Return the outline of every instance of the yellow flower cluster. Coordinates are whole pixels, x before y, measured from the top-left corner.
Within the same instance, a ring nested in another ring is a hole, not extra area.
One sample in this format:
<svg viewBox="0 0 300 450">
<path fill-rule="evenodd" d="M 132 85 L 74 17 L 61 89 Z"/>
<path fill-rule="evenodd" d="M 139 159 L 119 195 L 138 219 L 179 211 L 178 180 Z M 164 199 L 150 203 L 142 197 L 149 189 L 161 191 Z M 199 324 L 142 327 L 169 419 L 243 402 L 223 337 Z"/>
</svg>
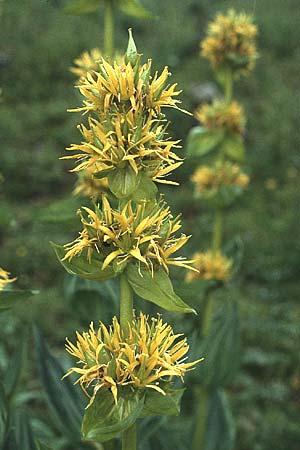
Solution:
<svg viewBox="0 0 300 450">
<path fill-rule="evenodd" d="M 97 69 L 99 61 L 101 57 L 101 52 L 99 48 L 94 48 L 89 52 L 87 51 L 83 53 L 77 58 L 74 61 L 74 67 L 71 68 L 70 71 L 75 74 L 78 78 L 78 82 L 85 77 L 89 71 L 94 71 Z"/>
<path fill-rule="evenodd" d="M 76 197 L 82 195 L 90 198 L 95 200 L 101 197 L 101 196 L 107 189 L 108 185 L 107 178 L 98 179 L 93 176 L 93 173 L 95 173 L 95 169 L 93 167 L 89 167 L 84 171 L 80 172 L 77 182 L 73 191 L 73 193 Z"/>
<path fill-rule="evenodd" d="M 222 186 L 237 186 L 241 188 L 246 188 L 249 183 L 249 176 L 241 171 L 240 166 L 227 161 L 223 163 L 218 162 L 213 166 L 206 166 L 204 165 L 197 168 L 191 179 L 195 184 L 196 192 L 203 192 L 209 190 L 218 190 Z"/>
<path fill-rule="evenodd" d="M 132 168 L 135 173 L 144 172 L 151 179 L 161 182 L 168 182 L 163 178 L 182 163 L 181 159 L 173 150 L 179 147 L 179 141 L 171 141 L 166 130 L 168 125 L 161 110 L 164 107 L 178 107 L 179 100 L 175 98 L 181 92 L 176 90 L 176 84 L 168 85 L 169 74 L 167 66 L 160 74 L 151 75 L 151 63 L 150 59 L 146 64 L 140 64 L 140 56 L 137 56 L 136 63 L 132 64 L 125 58 L 111 64 L 101 57 L 97 72 L 87 73 L 86 78 L 82 79 L 78 88 L 85 99 L 82 107 L 71 111 L 83 111 L 89 113 L 88 126 L 82 125 L 78 126 L 83 138 L 82 144 L 74 144 L 66 149 L 75 153 L 63 158 L 77 160 L 78 164 L 72 171 L 80 171 L 92 166 L 98 173 L 105 172 L 105 176 L 117 169 Z"/>
<path fill-rule="evenodd" d="M 205 252 L 198 252 L 193 255 L 194 265 L 198 272 L 188 272 L 186 279 L 188 282 L 198 280 L 214 280 L 227 281 L 230 277 L 232 272 L 232 268 L 233 262 L 219 252 L 216 253 L 211 251 Z"/>
<path fill-rule="evenodd" d="M 129 325 L 129 331 L 125 334 L 115 316 L 112 325 L 108 329 L 102 322 L 96 332 L 92 322 L 89 331 L 82 334 L 77 333 L 77 339 L 76 346 L 67 340 L 66 350 L 77 359 L 82 368 L 74 367 L 69 370 L 65 376 L 75 373 L 80 376 L 76 383 L 80 383 L 81 388 L 90 398 L 89 407 L 100 389 L 109 389 L 117 404 L 119 391 L 125 386 L 130 386 L 134 389 L 153 389 L 165 395 L 164 387 L 175 377 L 183 378 L 186 372 L 201 360 L 189 363 L 185 362 L 189 347 L 185 338 L 180 334 L 175 335 L 171 326 L 163 322 L 160 317 L 150 319 L 141 312 L 139 317 L 134 319 Z"/>
<path fill-rule="evenodd" d="M 0 268 L 0 291 L 1 291 L 9 284 L 15 281 L 17 279 L 15 278 L 10 278 L 10 272 L 5 271 L 4 269 Z"/>
<path fill-rule="evenodd" d="M 229 10 L 227 14 L 218 14 L 215 20 L 209 24 L 208 28 L 207 37 L 200 43 L 202 56 L 208 58 L 214 69 L 231 69 L 235 75 L 246 74 L 253 69 L 257 58 L 255 39 L 257 35 L 257 27 L 253 24 L 252 17 L 244 13 L 237 13 L 233 10 Z"/>
<path fill-rule="evenodd" d="M 233 101 L 229 104 L 222 100 L 215 99 L 211 104 L 205 104 L 200 107 L 195 113 L 195 117 L 199 120 L 201 124 L 207 128 L 212 129 L 218 129 L 232 132 L 236 134 L 243 134 L 245 130 L 246 120 L 243 108 L 240 104 L 235 101 Z"/>
<path fill-rule="evenodd" d="M 129 200 L 120 212 L 112 209 L 106 197 L 103 196 L 101 209 L 97 206 L 94 211 L 85 207 L 81 208 L 86 214 L 86 218 L 80 211 L 83 230 L 76 240 L 64 246 L 66 251 L 64 260 L 70 260 L 86 250 L 87 259 L 91 261 L 94 255 L 98 258 L 102 258 L 102 270 L 113 263 L 120 267 L 130 261 L 145 265 L 151 272 L 161 265 L 168 273 L 168 265 L 174 265 L 192 269 L 189 265 L 193 261 L 188 261 L 181 257 L 174 258 L 170 257 L 185 244 L 190 237 L 183 234 L 177 238 L 175 234 L 181 227 L 179 217 L 173 218 L 168 207 L 162 202 L 154 204 L 151 202 L 143 201 L 134 206 Z"/>
</svg>

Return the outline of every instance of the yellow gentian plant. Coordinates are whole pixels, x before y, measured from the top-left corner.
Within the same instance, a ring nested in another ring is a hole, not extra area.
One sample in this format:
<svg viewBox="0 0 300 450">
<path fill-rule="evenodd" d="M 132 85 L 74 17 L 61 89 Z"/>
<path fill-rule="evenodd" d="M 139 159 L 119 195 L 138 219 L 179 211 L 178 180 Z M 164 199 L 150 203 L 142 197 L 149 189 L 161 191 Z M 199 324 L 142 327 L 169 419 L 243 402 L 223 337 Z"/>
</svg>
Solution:
<svg viewBox="0 0 300 450">
<path fill-rule="evenodd" d="M 200 44 L 201 55 L 209 60 L 215 76 L 222 90 L 222 95 L 208 104 L 203 104 L 195 111 L 195 117 L 199 122 L 199 126 L 194 127 L 189 134 L 187 144 L 187 153 L 193 157 L 206 157 L 205 163 L 199 166 L 191 177 L 195 190 L 195 197 L 213 210 L 215 215 L 210 250 L 196 252 L 193 257 L 198 272 L 190 272 L 186 278 L 188 282 L 202 281 L 209 283 L 202 313 L 202 323 L 203 355 L 207 356 L 202 375 L 201 385 L 198 384 L 199 406 L 193 442 L 193 450 L 206 448 L 207 437 L 206 430 L 212 398 L 217 394 L 222 406 L 222 387 L 231 382 L 238 367 L 238 317 L 235 302 L 231 302 L 223 308 L 217 319 L 215 317 L 216 304 L 214 300 L 213 290 L 226 285 L 236 271 L 234 260 L 223 251 L 223 228 L 225 211 L 247 189 L 249 177 L 241 167 L 245 154 L 244 139 L 246 120 L 244 109 L 233 97 L 234 82 L 243 76 L 247 76 L 254 67 L 257 56 L 255 41 L 257 29 L 249 15 L 230 10 L 225 14 L 220 14 L 209 24 L 206 37 Z"/>
<path fill-rule="evenodd" d="M 138 418 L 162 414 L 178 414 L 182 390 L 173 389 L 173 379 L 180 379 L 200 361 L 187 362 L 188 345 L 185 337 L 174 333 L 171 326 L 164 322 L 160 316 L 150 318 L 142 313 L 136 314 L 133 306 L 134 294 L 169 311 L 180 312 L 195 312 L 174 291 L 169 275 L 170 266 L 177 266 L 195 271 L 192 262 L 176 254 L 191 237 L 180 233 L 180 218 L 173 216 L 169 208 L 158 193 L 157 183 L 175 183 L 167 177 L 183 163 L 178 153 L 179 141 L 170 139 L 164 112 L 165 107 L 179 108 L 178 91 L 175 84 L 169 84 L 169 72 L 166 66 L 161 73 L 153 72 L 151 61 L 143 63 L 138 53 L 131 32 L 126 55 L 113 62 L 101 57 L 98 63 L 98 69 L 81 77 L 79 90 L 83 97 L 83 105 L 71 111 L 82 112 L 86 117 L 86 122 L 78 126 L 83 142 L 70 145 L 67 158 L 75 161 L 75 166 L 71 171 L 79 172 L 89 170 L 95 180 L 106 179 L 109 196 L 104 194 L 94 208 L 82 207 L 79 212 L 82 228 L 75 240 L 63 246 L 53 245 L 59 260 L 68 273 L 99 282 L 112 278 L 120 278 L 120 316 L 113 318 L 112 325 L 107 327 L 101 321 L 97 327 L 92 322 L 88 332 L 77 333 L 77 343 L 67 340 L 66 349 L 79 363 L 65 375 L 77 374 L 77 381 L 88 398 L 82 429 L 83 439 L 102 443 L 121 436 L 123 450 L 137 449 L 135 423 Z"/>
</svg>

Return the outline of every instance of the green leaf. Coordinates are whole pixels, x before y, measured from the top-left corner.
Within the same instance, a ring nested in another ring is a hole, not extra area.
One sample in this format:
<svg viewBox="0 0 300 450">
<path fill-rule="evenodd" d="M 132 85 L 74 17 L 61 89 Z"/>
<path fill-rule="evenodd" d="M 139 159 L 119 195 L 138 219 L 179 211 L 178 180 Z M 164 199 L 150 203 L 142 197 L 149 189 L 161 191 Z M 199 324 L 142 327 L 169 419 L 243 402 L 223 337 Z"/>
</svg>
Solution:
<svg viewBox="0 0 300 450">
<path fill-rule="evenodd" d="M 15 353 L 11 359 L 10 359 L 8 368 L 4 377 L 4 386 L 6 394 L 9 397 L 14 393 L 20 379 L 27 351 L 27 344 L 28 340 L 27 329 L 21 331 L 20 336 L 17 342 L 17 347 Z"/>
<path fill-rule="evenodd" d="M 185 389 L 181 389 L 173 390 L 164 395 L 160 393 L 153 390 L 148 389 L 145 398 L 145 402 L 143 408 L 139 417 L 142 418 L 150 416 L 155 416 L 159 415 L 164 416 L 178 416 L 180 413 L 180 405 L 181 399 Z"/>
<path fill-rule="evenodd" d="M 235 161 L 241 162 L 244 160 L 245 156 L 245 150 L 244 143 L 243 139 L 241 135 L 238 135 L 234 134 L 236 135 L 231 135 L 227 137 L 222 145 L 222 148 L 225 154 L 231 159 Z"/>
<path fill-rule="evenodd" d="M 119 395 L 117 404 L 116 405 L 112 393 L 109 391 L 104 389 L 99 391 L 94 401 L 91 406 L 87 409 L 83 419 L 82 428 L 83 439 L 87 441 L 93 441 L 102 443 L 117 437 L 125 430 L 134 424 L 139 416 L 143 407 L 144 399 L 139 397 L 137 394 Z"/>
<path fill-rule="evenodd" d="M 4 443 L 6 436 L 7 431 L 8 417 L 7 400 L 5 394 L 4 388 L 1 382 L 0 383 L 0 449 Z"/>
<path fill-rule="evenodd" d="M 63 12 L 68 15 L 78 15 L 90 13 L 97 11 L 103 3 L 103 0 L 74 0 L 70 2 L 63 8 Z"/>
<path fill-rule="evenodd" d="M 234 422 L 227 397 L 223 390 L 219 389 L 212 392 L 209 401 L 209 410 L 204 441 L 204 450 L 231 450 L 234 448 L 235 440 L 235 427 Z"/>
<path fill-rule="evenodd" d="M 212 323 L 209 333 L 202 344 L 200 354 L 204 357 L 204 361 L 201 367 L 201 378 L 203 385 L 211 387 L 224 386 L 233 382 L 234 377 L 239 369 L 240 363 L 240 330 L 237 304 L 233 301 L 228 301 L 216 314 Z"/>
<path fill-rule="evenodd" d="M 0 313 L 4 311 L 8 310 L 19 304 L 21 304 L 26 300 L 32 296 L 38 293 L 38 291 L 30 290 L 24 290 L 8 289 L 10 290 L 6 290 L 0 291 Z"/>
<path fill-rule="evenodd" d="M 121 11 L 130 16 L 135 18 L 142 19 L 150 19 L 153 17 L 150 12 L 146 10 L 142 4 L 137 0 L 124 0 L 120 2 L 120 7 Z"/>
<path fill-rule="evenodd" d="M 155 200 L 158 191 L 157 187 L 153 181 L 143 172 L 141 172 L 140 177 L 140 181 L 137 189 L 130 197 L 133 201 L 138 202 L 142 200 Z"/>
<path fill-rule="evenodd" d="M 107 176 L 109 188 L 114 195 L 118 198 L 124 198 L 128 197 L 137 189 L 140 179 L 140 174 L 137 175 L 129 165 L 124 168 L 120 168 L 113 171 Z"/>
<path fill-rule="evenodd" d="M 62 432 L 70 438 L 72 442 L 76 441 L 80 441 L 80 427 L 82 419 L 84 407 L 84 400 L 80 393 L 79 389 L 75 387 L 69 378 L 62 381 L 61 379 L 65 372 L 62 368 L 57 359 L 53 357 L 49 350 L 41 333 L 38 329 L 35 329 L 34 337 L 37 356 L 37 362 L 40 379 L 45 393 L 46 399 L 54 421 Z"/>
<path fill-rule="evenodd" d="M 17 448 L 19 450 L 38 450 L 34 437 L 33 433 L 28 417 L 27 413 L 25 411 L 21 411 L 17 413 L 15 420 L 15 437 Z"/>
<path fill-rule="evenodd" d="M 210 130 L 204 127 L 199 126 L 192 128 L 188 135 L 186 151 L 188 156 L 201 156 L 206 154 L 213 150 L 222 140 L 224 136 L 224 132 L 221 130 Z"/>
<path fill-rule="evenodd" d="M 135 293 L 142 298 L 151 302 L 169 311 L 187 313 L 197 313 L 179 297 L 175 293 L 170 279 L 166 272 L 161 268 L 154 272 L 153 276 L 147 269 L 143 269 L 134 264 L 129 264 L 126 272 L 128 280 Z"/>
<path fill-rule="evenodd" d="M 76 256 L 70 261 L 66 260 L 62 261 L 62 260 L 65 255 L 65 251 L 64 247 L 51 242 L 51 244 L 55 252 L 58 259 L 67 272 L 72 275 L 76 275 L 84 279 L 99 281 L 104 281 L 117 275 L 116 274 L 113 267 L 109 266 L 102 270 L 102 266 L 103 262 L 93 257 L 91 263 L 87 260 L 85 255 Z"/>
<path fill-rule="evenodd" d="M 53 450 L 53 448 L 39 441 L 37 441 L 37 446 L 38 450 Z"/>
</svg>

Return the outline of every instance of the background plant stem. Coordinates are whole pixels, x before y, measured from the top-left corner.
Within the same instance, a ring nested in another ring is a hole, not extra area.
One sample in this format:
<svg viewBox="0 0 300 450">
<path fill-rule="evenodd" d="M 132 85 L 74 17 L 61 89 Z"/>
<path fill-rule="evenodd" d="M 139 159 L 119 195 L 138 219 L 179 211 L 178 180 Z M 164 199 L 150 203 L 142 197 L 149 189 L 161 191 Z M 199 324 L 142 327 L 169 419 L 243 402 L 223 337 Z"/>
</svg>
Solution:
<svg viewBox="0 0 300 450">
<path fill-rule="evenodd" d="M 123 432 L 122 443 L 122 450 L 136 450 L 137 448 L 137 442 L 136 423 L 129 428 Z"/>
<path fill-rule="evenodd" d="M 104 25 L 104 52 L 105 56 L 109 56 L 109 57 L 113 56 L 114 46 L 114 15 L 113 2 L 109 0 L 106 0 L 105 4 Z"/>
<path fill-rule="evenodd" d="M 198 407 L 196 421 L 196 426 L 193 439 L 192 450 L 204 450 L 205 436 L 206 426 L 209 409 L 209 404 L 210 390 L 206 387 L 198 386 L 197 391 Z M 211 245 L 213 254 L 215 257 L 219 251 L 220 252 L 222 244 L 223 224 L 223 210 L 220 208 L 216 208 L 213 228 L 212 241 Z M 212 294 L 209 294 L 206 300 L 203 313 L 202 330 L 202 337 L 205 338 L 209 333 L 214 314 L 214 303 Z M 233 79 L 231 71 L 228 71 L 224 88 L 224 100 L 228 105 L 232 102 L 233 88 Z M 221 145 L 218 157 L 219 161 L 223 162 L 225 157 Z"/>
</svg>

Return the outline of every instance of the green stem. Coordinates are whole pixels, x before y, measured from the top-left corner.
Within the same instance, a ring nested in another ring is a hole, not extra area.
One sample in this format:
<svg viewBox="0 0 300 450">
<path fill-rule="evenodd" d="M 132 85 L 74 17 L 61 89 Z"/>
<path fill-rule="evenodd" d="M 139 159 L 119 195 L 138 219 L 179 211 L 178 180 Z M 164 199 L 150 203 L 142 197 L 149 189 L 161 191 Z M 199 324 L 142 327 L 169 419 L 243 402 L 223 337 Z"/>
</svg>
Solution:
<svg viewBox="0 0 300 450">
<path fill-rule="evenodd" d="M 208 412 L 209 408 L 209 400 L 210 392 L 208 388 L 203 386 L 197 386 L 196 396 L 197 400 L 197 408 L 196 425 L 192 445 L 192 450 L 204 450 L 204 442 Z M 213 295 L 208 294 L 205 305 L 202 317 L 202 337 L 205 338 L 207 337 L 209 332 L 214 313 Z"/>
<path fill-rule="evenodd" d="M 212 242 L 212 250 L 214 255 L 215 255 L 220 251 L 222 242 L 223 221 L 223 213 L 222 209 L 218 208 L 215 213 L 215 218 L 213 231 Z"/>
<path fill-rule="evenodd" d="M 228 104 L 231 102 L 233 94 L 233 80 L 232 73 L 230 69 L 228 69 L 224 91 L 225 102 Z"/>
<path fill-rule="evenodd" d="M 193 438 L 192 446 L 192 450 L 204 450 L 204 438 L 205 434 L 208 408 L 209 393 L 207 389 L 203 387 L 198 386 L 196 395 L 198 406 L 197 414 L 196 419 L 196 426 Z"/>
<path fill-rule="evenodd" d="M 106 0 L 105 4 L 104 23 L 104 50 L 105 56 L 113 57 L 114 41 L 114 17 L 113 2 L 110 0 Z"/>
<path fill-rule="evenodd" d="M 131 287 L 128 282 L 126 275 L 122 274 L 120 277 L 120 323 L 121 329 L 123 329 L 126 335 L 128 332 L 128 324 L 132 323 L 133 315 L 133 292 Z"/>
<path fill-rule="evenodd" d="M 136 426 L 135 424 L 133 425 L 123 432 L 122 441 L 122 450 L 136 450 L 137 448 L 137 439 Z"/>
</svg>

